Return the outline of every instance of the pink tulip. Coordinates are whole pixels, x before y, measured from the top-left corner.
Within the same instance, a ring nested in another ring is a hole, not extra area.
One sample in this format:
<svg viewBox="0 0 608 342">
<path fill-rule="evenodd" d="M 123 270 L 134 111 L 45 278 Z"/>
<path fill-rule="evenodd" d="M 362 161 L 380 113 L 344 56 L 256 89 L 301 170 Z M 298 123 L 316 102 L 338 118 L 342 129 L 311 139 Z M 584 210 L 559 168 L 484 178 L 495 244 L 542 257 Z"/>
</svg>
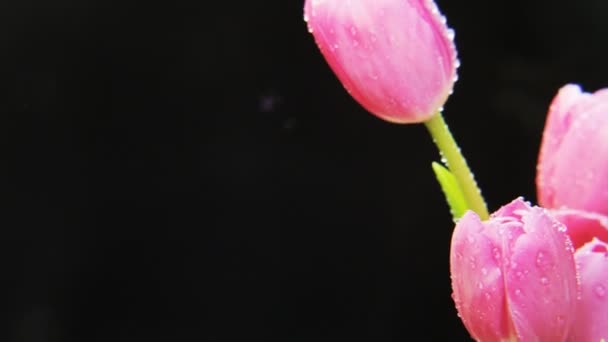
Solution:
<svg viewBox="0 0 608 342">
<path fill-rule="evenodd" d="M 608 340 L 608 244 L 598 240 L 594 240 L 584 246 L 575 253 L 575 259 L 579 269 L 581 288 L 581 299 L 576 310 L 575 318 L 568 341 L 597 342 L 603 339 Z"/>
<path fill-rule="evenodd" d="M 433 0 L 306 0 L 304 12 L 309 29 L 326 60 L 346 89 L 358 102 L 370 112 L 387 121 L 399 123 L 414 123 L 426 121 L 438 112 L 447 100 L 456 79 L 457 55 L 453 39 L 453 32 L 446 25 L 445 19 L 439 12 Z"/>
<path fill-rule="evenodd" d="M 539 204 L 547 208 L 568 208 L 608 215 L 608 89 L 603 89 L 591 94 L 582 92 L 578 85 L 566 85 L 559 90 L 550 107 L 543 136 L 537 169 L 537 188 Z"/>
<path fill-rule="evenodd" d="M 472 337 L 480 341 L 565 341 L 570 326 L 574 318 L 573 313 L 576 307 L 578 286 L 572 246 L 565 232 L 565 227 L 544 209 L 531 206 L 519 198 L 495 212 L 488 221 L 481 221 L 474 212 L 469 211 L 458 221 L 452 238 L 450 260 L 453 296 L 459 315 Z"/>
</svg>

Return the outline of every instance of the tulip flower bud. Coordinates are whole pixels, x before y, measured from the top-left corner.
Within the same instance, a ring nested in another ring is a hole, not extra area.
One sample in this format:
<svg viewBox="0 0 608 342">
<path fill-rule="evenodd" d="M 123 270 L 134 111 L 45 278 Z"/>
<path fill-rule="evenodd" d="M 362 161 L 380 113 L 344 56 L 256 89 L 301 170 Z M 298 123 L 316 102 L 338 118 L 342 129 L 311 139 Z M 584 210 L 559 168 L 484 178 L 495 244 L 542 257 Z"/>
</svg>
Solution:
<svg viewBox="0 0 608 342">
<path fill-rule="evenodd" d="M 575 252 L 575 259 L 579 269 L 581 292 L 581 297 L 576 310 L 575 319 L 571 329 L 568 341 L 599 341 L 602 339 L 608 340 L 608 244 L 597 240 L 593 240 Z"/>
<path fill-rule="evenodd" d="M 453 40 L 453 31 L 447 28 L 445 19 L 439 12 L 433 0 L 306 0 L 304 12 L 308 27 L 326 60 L 348 92 L 368 111 L 385 120 L 397 123 L 419 123 L 427 120 L 440 111 L 452 91 L 458 65 L 456 49 Z"/>
<path fill-rule="evenodd" d="M 474 212 L 468 211 L 458 222 L 453 233 L 450 256 L 453 296 L 459 315 L 472 337 L 479 341 L 565 341 L 576 306 L 578 286 L 572 247 L 563 225 L 542 208 L 531 206 L 519 198 L 495 212 L 488 221 L 481 221 Z"/>
<path fill-rule="evenodd" d="M 537 168 L 537 189 L 539 204 L 544 207 L 557 209 L 565 207 L 608 215 L 608 126 L 608 89 L 604 89 L 591 94 L 582 92 L 579 86 L 567 85 L 561 88 L 553 100 L 549 110 L 543 135 Z"/>
</svg>

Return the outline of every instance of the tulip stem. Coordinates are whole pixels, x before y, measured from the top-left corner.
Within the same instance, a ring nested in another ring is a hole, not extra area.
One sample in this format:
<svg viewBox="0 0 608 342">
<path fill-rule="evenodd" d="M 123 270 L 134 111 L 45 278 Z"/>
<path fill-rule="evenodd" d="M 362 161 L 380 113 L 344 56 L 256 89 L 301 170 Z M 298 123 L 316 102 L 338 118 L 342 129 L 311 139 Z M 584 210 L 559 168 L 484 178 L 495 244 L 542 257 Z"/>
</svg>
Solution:
<svg viewBox="0 0 608 342">
<path fill-rule="evenodd" d="M 480 190 L 474 178 L 473 174 L 470 170 L 464 157 L 461 152 L 440 112 L 424 123 L 432 137 L 434 142 L 438 148 L 444 162 L 456 179 L 467 203 L 469 209 L 477 213 L 482 220 L 486 220 L 489 216 L 487 207 Z"/>
</svg>

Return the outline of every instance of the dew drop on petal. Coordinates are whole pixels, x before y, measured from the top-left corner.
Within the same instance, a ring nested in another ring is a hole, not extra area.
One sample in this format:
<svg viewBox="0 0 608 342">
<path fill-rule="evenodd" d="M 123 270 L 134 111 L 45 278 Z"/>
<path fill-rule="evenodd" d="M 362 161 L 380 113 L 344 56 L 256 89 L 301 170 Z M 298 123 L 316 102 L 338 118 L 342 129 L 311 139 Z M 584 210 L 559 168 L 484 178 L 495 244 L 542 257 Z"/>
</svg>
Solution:
<svg viewBox="0 0 608 342">
<path fill-rule="evenodd" d="M 454 40 L 455 36 L 455 31 L 452 29 L 447 29 L 446 34 L 447 32 L 447 36 L 449 40 Z"/>
<path fill-rule="evenodd" d="M 606 295 L 606 290 L 604 286 L 602 285 L 597 285 L 594 289 L 595 294 L 599 297 L 602 298 Z"/>
<path fill-rule="evenodd" d="M 500 250 L 496 247 L 495 246 L 492 250 L 493 256 L 495 260 L 495 261 L 499 261 L 501 255 L 500 254 Z"/>
<path fill-rule="evenodd" d="M 537 266 L 542 267 L 544 265 L 545 261 L 545 257 L 543 252 L 541 251 L 542 252 L 538 252 L 537 256 L 536 261 Z"/>
</svg>

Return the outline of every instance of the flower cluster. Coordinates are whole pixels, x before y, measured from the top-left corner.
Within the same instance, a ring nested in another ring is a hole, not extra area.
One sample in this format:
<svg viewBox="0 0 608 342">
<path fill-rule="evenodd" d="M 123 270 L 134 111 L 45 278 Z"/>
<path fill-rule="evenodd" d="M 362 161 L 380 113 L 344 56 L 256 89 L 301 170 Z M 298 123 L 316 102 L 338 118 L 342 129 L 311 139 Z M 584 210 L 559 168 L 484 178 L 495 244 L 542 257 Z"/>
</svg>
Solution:
<svg viewBox="0 0 608 342">
<path fill-rule="evenodd" d="M 481 222 L 474 213 L 468 213 L 457 223 L 452 240 L 451 267 L 454 299 L 462 319 L 469 332 L 478 340 L 500 341 L 513 336 L 518 340 L 599 341 L 608 337 L 608 216 L 608 185 L 604 176 L 608 171 L 608 90 L 601 90 L 593 94 L 584 93 L 577 85 L 566 85 L 560 90 L 550 106 L 543 137 L 537 168 L 537 189 L 540 207 L 532 207 L 518 200 L 501 208 L 487 222 Z M 494 270 L 495 277 L 473 270 L 467 260 L 478 258 L 479 267 Z M 495 259 L 479 257 L 480 250 L 495 249 L 500 258 Z M 498 289 L 498 295 L 488 299 L 488 289 Z M 500 312 L 491 311 L 496 317 L 485 312 L 501 304 Z M 480 241 L 476 247 L 471 249 L 471 240 Z M 484 285 L 485 289 L 478 288 L 476 284 Z M 501 326 L 496 326 L 497 322 L 506 322 Z"/>
<path fill-rule="evenodd" d="M 493 214 L 489 220 L 483 222 L 470 211 L 457 223 L 452 239 L 451 264 L 453 295 L 459 314 L 472 336 L 479 340 L 496 341 L 515 339 L 519 341 L 599 341 L 608 337 L 608 218 L 608 184 L 605 177 L 608 171 L 608 90 L 601 90 L 593 94 L 584 93 L 577 85 L 566 85 L 560 90 L 550 106 L 541 146 L 537 169 L 537 192 L 541 207 L 533 207 L 519 199 L 503 207 Z"/>
<path fill-rule="evenodd" d="M 537 165 L 538 207 L 518 197 L 490 215 L 466 163 L 441 117 L 441 112 L 457 78 L 458 59 L 453 40 L 454 35 L 432 0 L 306 0 L 304 11 L 308 27 L 327 62 L 349 93 L 367 110 L 382 119 L 397 123 L 424 123 L 447 160 L 446 166 L 434 165 L 434 169 L 451 208 L 456 224 L 452 237 L 450 257 L 453 297 L 458 313 L 471 336 L 478 341 L 583 341 L 598 342 L 608 337 L 608 88 L 591 94 L 583 92 L 578 85 L 569 84 L 560 89 L 549 108 Z"/>
</svg>

